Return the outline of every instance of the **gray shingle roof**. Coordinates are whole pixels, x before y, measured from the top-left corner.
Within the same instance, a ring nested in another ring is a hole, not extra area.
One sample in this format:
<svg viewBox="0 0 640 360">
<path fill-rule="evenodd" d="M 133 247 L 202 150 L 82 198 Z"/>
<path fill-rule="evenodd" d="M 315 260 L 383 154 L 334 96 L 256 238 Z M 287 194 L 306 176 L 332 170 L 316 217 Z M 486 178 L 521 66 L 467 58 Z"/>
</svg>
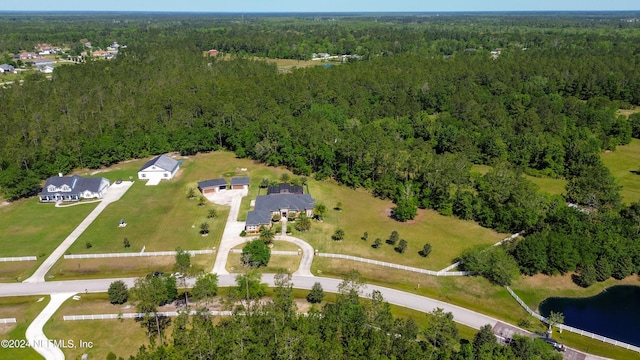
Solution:
<svg viewBox="0 0 640 360">
<path fill-rule="evenodd" d="M 250 183 L 250 178 L 246 177 L 239 177 L 235 178 L 232 178 L 231 181 L 231 185 L 249 185 Z"/>
<path fill-rule="evenodd" d="M 252 226 L 265 225 L 270 224 L 271 218 L 271 212 L 287 209 L 288 210 L 303 211 L 313 209 L 315 205 L 315 200 L 308 194 L 273 194 L 271 195 L 263 195 L 257 196 L 254 210 L 248 213 L 247 217 L 246 226 Z"/>
<path fill-rule="evenodd" d="M 219 179 L 214 179 L 202 181 L 203 182 L 198 182 L 198 187 L 199 189 L 203 189 L 213 187 L 226 186 L 227 184 L 226 180 L 222 178 L 217 178 Z"/>
<path fill-rule="evenodd" d="M 4 71 L 13 71 L 14 69 L 15 68 L 11 65 L 6 64 L 2 64 L 1 66 L 0 64 L 0 69 L 2 69 Z"/>
<path fill-rule="evenodd" d="M 178 161 L 171 158 L 163 154 L 151 160 L 141 167 L 139 171 L 142 171 L 154 165 L 158 167 L 167 171 L 172 172 L 178 167 L 179 163 Z"/>
<path fill-rule="evenodd" d="M 59 191 L 49 192 L 47 188 L 51 185 L 54 185 L 57 189 L 66 184 L 72 190 L 67 194 L 79 194 L 87 190 L 95 193 L 99 192 L 101 183 L 105 178 L 85 178 L 78 175 L 71 176 L 59 176 L 48 178 L 40 195 L 52 195 L 60 193 Z"/>
<path fill-rule="evenodd" d="M 268 196 L 270 194 L 303 194 L 303 187 L 301 186 L 296 186 L 286 183 L 282 183 L 276 186 L 272 186 L 268 187 L 267 192 Z"/>
<path fill-rule="evenodd" d="M 253 226 L 266 225 L 270 224 L 271 220 L 271 217 L 269 212 L 263 212 L 265 211 L 260 212 L 256 211 L 250 211 L 247 215 L 246 225 L 249 226 Z"/>
<path fill-rule="evenodd" d="M 273 195 L 265 195 L 257 196 L 255 206 L 255 211 L 267 211 L 265 212 L 277 211 L 281 209 L 285 209 L 299 211 L 303 211 L 307 209 L 313 209 L 315 205 L 315 200 L 308 194 L 275 194 Z"/>
</svg>

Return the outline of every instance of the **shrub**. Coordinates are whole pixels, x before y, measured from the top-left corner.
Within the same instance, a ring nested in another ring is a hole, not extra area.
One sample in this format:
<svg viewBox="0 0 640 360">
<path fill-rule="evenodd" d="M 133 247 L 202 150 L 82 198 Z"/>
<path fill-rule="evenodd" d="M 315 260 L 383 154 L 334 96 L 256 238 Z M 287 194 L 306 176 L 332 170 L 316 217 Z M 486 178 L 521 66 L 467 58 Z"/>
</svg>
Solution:
<svg viewBox="0 0 640 360">
<path fill-rule="evenodd" d="M 313 303 L 313 304 L 322 302 L 322 301 L 324 297 L 324 292 L 322 287 L 320 283 L 316 282 L 309 293 L 306 297 L 306 298 L 309 303 Z"/>
<path fill-rule="evenodd" d="M 125 283 L 120 280 L 118 280 L 111 283 L 109 287 L 108 292 L 109 301 L 113 304 L 122 304 L 127 302 L 129 294 L 128 293 L 128 289 Z"/>
<path fill-rule="evenodd" d="M 86 242 L 85 247 L 86 245 L 87 250 L 88 249 L 92 248 L 92 244 L 90 242 Z"/>
<path fill-rule="evenodd" d="M 401 239 L 396 247 L 394 248 L 396 252 L 401 253 L 401 254 L 405 252 L 408 245 L 407 241 L 403 239 Z"/>
<path fill-rule="evenodd" d="M 387 243 L 394 246 L 399 239 L 399 234 L 398 232 L 394 230 L 386 241 Z"/>
<path fill-rule="evenodd" d="M 245 230 L 242 230 L 240 234 L 241 237 L 245 237 L 247 234 Z"/>
<path fill-rule="evenodd" d="M 345 233 L 343 229 L 337 229 L 331 237 L 334 241 L 340 241 L 344 239 Z"/>
<path fill-rule="evenodd" d="M 429 243 L 425 243 L 423 246 L 422 250 L 419 251 L 420 256 L 425 257 L 425 258 L 431 253 L 432 249 L 432 245 Z"/>
</svg>

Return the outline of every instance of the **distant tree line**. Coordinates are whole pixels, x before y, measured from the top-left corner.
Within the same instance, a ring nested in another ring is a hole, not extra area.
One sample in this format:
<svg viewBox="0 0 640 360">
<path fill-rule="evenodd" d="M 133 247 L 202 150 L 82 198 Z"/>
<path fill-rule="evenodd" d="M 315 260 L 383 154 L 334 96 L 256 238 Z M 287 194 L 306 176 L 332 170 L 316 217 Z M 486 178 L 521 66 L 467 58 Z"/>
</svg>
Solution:
<svg viewBox="0 0 640 360">
<path fill-rule="evenodd" d="M 616 116 L 616 110 L 640 105 L 640 74 L 636 71 L 640 46 L 637 27 L 612 19 L 573 32 L 562 27 L 582 24 L 584 18 L 529 18 L 491 37 L 471 30 L 500 28 L 503 18 L 476 18 L 480 25 L 472 25 L 466 17 L 459 18 L 460 26 L 443 26 L 441 19 L 410 26 L 393 16 L 391 28 L 355 18 L 335 26 L 328 22 L 310 23 L 305 20 L 249 18 L 247 26 L 234 25 L 228 18 L 219 18 L 220 27 L 206 25 L 202 17 L 192 23 L 168 16 L 145 23 L 134 17 L 128 25 L 97 24 L 107 40 L 117 28 L 130 42 L 115 60 L 57 67 L 50 81 L 35 73 L 21 83 L 0 88 L 0 189 L 9 201 L 34 194 L 45 177 L 82 167 L 97 168 L 124 160 L 175 151 L 186 155 L 226 148 L 269 165 L 286 166 L 299 175 L 334 179 L 347 186 L 368 188 L 375 196 L 395 201 L 398 221 L 411 219 L 419 208 L 430 208 L 504 232 L 527 231 L 527 238 L 504 251 L 515 257 L 523 274 L 581 271 L 590 276 L 596 270 L 619 277 L 640 270 L 640 249 L 635 206 L 622 206 L 617 183 L 599 158 L 599 153 L 629 143 L 631 137 L 640 135 L 640 117 Z M 229 58 L 206 57 L 201 53 L 217 41 L 239 41 L 249 47 L 243 53 L 261 56 L 269 29 L 277 33 L 286 29 L 298 29 L 298 36 L 315 41 L 324 33 L 331 44 L 358 33 L 357 46 L 369 46 L 370 57 L 338 66 L 296 69 L 283 75 L 275 64 L 250 58 L 234 48 Z M 565 197 L 543 195 L 521 174 L 568 179 Z M 473 163 L 492 166 L 485 175 L 469 172 Z M 64 25 L 77 32 L 85 31 L 85 19 Z M 497 59 L 492 59 L 486 49 L 504 46 Z M 39 38 L 48 28 L 41 23 L 33 23 Z M 459 43 L 451 52 L 435 48 Z M 2 17 L 0 28 L 13 22 Z M 566 200 L 579 208 L 566 208 Z M 613 34 L 602 30 L 621 29 Z M 379 49 L 371 43 L 381 41 Z"/>
</svg>

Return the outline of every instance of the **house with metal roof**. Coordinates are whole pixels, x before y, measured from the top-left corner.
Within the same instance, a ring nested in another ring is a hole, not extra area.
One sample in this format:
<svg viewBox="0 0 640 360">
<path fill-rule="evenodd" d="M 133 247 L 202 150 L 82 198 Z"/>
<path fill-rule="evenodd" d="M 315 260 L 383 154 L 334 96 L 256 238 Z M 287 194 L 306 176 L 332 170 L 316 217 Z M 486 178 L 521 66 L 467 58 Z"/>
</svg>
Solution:
<svg viewBox="0 0 640 360">
<path fill-rule="evenodd" d="M 61 175 L 47 179 L 42 191 L 39 196 L 41 202 L 74 201 L 78 201 L 81 199 L 91 199 L 93 198 L 100 199 L 110 186 L 110 182 L 105 178 L 85 178 L 79 175 L 67 176 Z"/>
<path fill-rule="evenodd" d="M 179 169 L 180 163 L 176 160 L 171 158 L 166 155 L 161 155 L 151 160 L 141 167 L 138 173 L 138 178 L 141 180 L 149 180 L 147 185 L 157 185 L 162 180 L 169 180 L 173 178 Z"/>
<path fill-rule="evenodd" d="M 256 198 L 254 210 L 248 213 L 245 229 L 246 232 L 258 232 L 261 226 L 271 227 L 271 220 L 274 215 L 279 215 L 283 218 L 292 217 L 297 217 L 301 214 L 305 214 L 310 217 L 313 216 L 313 210 L 315 206 L 315 200 L 308 194 L 276 193 L 278 194 L 261 195 Z"/>
</svg>

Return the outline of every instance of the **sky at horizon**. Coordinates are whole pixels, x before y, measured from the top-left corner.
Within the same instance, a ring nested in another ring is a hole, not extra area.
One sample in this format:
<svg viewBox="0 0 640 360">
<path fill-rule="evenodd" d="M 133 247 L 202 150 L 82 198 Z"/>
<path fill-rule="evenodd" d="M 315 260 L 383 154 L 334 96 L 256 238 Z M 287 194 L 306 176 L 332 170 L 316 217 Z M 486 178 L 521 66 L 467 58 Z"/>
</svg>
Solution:
<svg viewBox="0 0 640 360">
<path fill-rule="evenodd" d="M 488 11 L 613 11 L 640 10 L 640 0 L 545 0 L 531 1 L 495 0 L 449 0 L 445 2 L 430 0 L 398 0 L 394 1 L 368 0 L 327 0 L 310 2 L 298 0 L 277 0 L 273 1 L 261 0 L 193 0 L 182 2 L 163 0 L 121 0 L 99 1 L 73 0 L 32 0 L 20 2 L 8 2 L 0 6 L 0 11 L 136 11 L 159 12 L 286 12 L 421 12 Z"/>
</svg>

